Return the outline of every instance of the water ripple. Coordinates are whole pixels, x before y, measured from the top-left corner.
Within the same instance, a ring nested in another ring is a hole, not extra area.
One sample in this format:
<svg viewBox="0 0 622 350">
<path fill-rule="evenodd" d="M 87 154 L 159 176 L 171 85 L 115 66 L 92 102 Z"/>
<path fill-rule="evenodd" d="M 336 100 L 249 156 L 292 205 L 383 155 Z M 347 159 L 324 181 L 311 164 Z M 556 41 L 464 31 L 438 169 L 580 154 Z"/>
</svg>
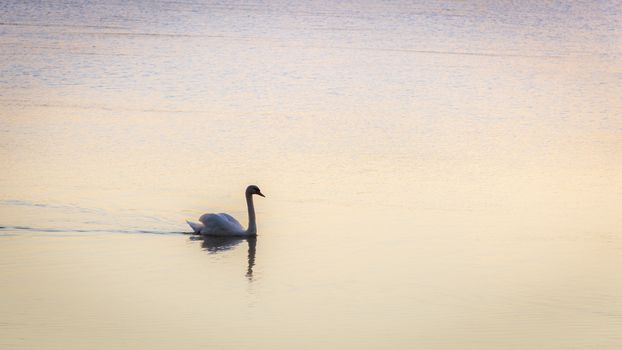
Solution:
<svg viewBox="0 0 622 350">
<path fill-rule="evenodd" d="M 66 229 L 44 228 L 40 228 L 25 226 L 0 226 L 0 232 L 14 231 L 40 233 L 109 233 L 132 234 L 153 234 L 166 235 L 191 234 L 187 232 L 175 231 L 144 230 L 136 230 L 114 229 Z M 14 234 L 8 234 L 2 234 L 3 236 L 16 235 Z"/>
</svg>

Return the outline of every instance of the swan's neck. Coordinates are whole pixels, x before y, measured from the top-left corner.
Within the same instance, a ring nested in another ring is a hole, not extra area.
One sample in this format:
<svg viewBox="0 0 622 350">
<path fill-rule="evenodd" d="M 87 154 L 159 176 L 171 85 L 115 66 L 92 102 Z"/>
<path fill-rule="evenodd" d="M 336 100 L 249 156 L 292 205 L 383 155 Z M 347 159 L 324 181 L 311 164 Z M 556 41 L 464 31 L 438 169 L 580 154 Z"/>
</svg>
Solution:
<svg viewBox="0 0 622 350">
<path fill-rule="evenodd" d="M 246 200 L 247 204 L 249 221 L 247 231 L 246 230 L 247 235 L 256 235 L 257 231 L 255 213 L 253 201 L 252 196 L 252 194 L 246 194 Z"/>
</svg>

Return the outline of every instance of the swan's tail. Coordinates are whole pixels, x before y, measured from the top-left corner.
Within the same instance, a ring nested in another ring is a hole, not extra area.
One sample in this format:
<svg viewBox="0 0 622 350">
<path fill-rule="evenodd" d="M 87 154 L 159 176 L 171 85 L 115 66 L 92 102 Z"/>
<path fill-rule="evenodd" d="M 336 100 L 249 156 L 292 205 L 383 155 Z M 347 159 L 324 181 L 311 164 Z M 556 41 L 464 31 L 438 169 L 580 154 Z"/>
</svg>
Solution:
<svg viewBox="0 0 622 350">
<path fill-rule="evenodd" d="M 194 233 L 200 233 L 202 228 L 204 227 L 203 224 L 196 223 L 188 221 L 186 221 L 191 228 L 192 228 Z"/>
</svg>

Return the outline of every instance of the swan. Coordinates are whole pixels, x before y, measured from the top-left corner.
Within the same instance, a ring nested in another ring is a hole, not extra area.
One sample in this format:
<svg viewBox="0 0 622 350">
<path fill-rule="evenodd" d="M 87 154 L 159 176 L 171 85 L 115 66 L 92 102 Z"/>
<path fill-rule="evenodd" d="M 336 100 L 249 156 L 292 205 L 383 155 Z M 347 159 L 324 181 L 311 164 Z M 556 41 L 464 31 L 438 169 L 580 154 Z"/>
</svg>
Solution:
<svg viewBox="0 0 622 350">
<path fill-rule="evenodd" d="M 247 204 L 249 221 L 248 228 L 245 230 L 241 224 L 233 217 L 225 213 L 220 213 L 216 214 L 210 213 L 203 214 L 199 219 L 200 223 L 186 221 L 190 226 L 195 234 L 214 236 L 257 236 L 257 231 L 254 207 L 252 195 L 257 195 L 265 197 L 256 185 L 251 185 L 246 188 L 245 195 Z"/>
</svg>

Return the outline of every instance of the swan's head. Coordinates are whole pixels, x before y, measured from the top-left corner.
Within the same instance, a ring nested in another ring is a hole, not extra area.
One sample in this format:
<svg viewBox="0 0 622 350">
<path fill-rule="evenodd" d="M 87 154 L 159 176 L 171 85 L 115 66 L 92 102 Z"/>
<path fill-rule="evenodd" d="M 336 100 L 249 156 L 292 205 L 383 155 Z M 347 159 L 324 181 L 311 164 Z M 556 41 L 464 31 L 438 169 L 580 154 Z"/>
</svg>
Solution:
<svg viewBox="0 0 622 350">
<path fill-rule="evenodd" d="M 262 197 L 266 197 L 261 193 L 261 191 L 258 186 L 254 185 L 251 185 L 247 187 L 246 191 L 246 195 L 258 195 Z"/>
</svg>

